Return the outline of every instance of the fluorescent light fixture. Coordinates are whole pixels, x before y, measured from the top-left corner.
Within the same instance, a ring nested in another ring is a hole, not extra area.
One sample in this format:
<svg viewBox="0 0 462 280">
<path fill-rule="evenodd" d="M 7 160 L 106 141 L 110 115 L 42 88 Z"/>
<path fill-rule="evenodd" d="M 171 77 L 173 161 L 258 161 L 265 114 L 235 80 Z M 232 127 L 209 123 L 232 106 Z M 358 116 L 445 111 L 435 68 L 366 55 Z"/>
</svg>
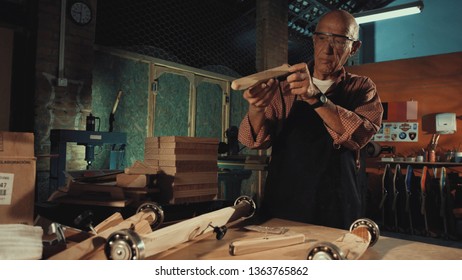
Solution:
<svg viewBox="0 0 462 280">
<path fill-rule="evenodd" d="M 409 3 L 390 7 L 386 7 L 381 9 L 372 10 L 354 14 L 354 16 L 358 24 L 360 24 L 378 21 L 388 19 L 409 15 L 420 13 L 424 6 L 423 1 L 417 1 Z"/>
</svg>

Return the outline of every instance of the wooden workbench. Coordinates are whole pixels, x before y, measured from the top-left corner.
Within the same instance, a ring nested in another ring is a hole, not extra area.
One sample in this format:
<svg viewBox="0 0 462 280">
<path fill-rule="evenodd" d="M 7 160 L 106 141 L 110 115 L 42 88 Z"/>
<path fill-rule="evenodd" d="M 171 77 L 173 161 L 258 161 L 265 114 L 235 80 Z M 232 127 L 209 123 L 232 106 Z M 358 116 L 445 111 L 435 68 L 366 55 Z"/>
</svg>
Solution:
<svg viewBox="0 0 462 280">
<path fill-rule="evenodd" d="M 259 237 L 264 235 L 264 233 L 249 231 L 243 228 L 243 223 L 229 228 L 225 236 L 222 240 L 217 240 L 213 234 L 207 234 L 198 239 L 193 240 L 151 257 L 148 259 L 179 260 L 282 260 L 305 260 L 307 255 L 308 249 L 317 242 L 322 241 L 327 241 L 332 242 L 349 231 L 300 223 L 277 219 L 272 219 L 258 225 L 273 227 L 285 227 L 292 231 L 306 234 L 306 243 L 276 249 L 238 256 L 231 256 L 228 252 L 230 242 L 240 239 Z M 364 254 L 360 259 L 365 260 L 462 260 L 462 249 L 436 245 L 388 237 L 381 236 L 373 247 L 368 248 Z"/>
</svg>

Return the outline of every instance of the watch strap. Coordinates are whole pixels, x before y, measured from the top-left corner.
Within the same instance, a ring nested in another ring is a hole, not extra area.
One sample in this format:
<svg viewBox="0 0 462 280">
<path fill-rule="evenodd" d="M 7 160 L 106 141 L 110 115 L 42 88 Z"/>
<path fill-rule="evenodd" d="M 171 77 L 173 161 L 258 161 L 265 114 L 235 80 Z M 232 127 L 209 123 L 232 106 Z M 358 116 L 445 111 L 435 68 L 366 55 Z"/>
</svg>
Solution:
<svg viewBox="0 0 462 280">
<path fill-rule="evenodd" d="M 311 107 L 314 109 L 322 106 L 325 105 L 327 100 L 326 101 L 326 96 L 321 92 L 319 92 L 315 97 L 317 100 L 317 102 L 313 104 L 311 104 Z M 323 101 L 324 99 L 324 103 Z"/>
</svg>

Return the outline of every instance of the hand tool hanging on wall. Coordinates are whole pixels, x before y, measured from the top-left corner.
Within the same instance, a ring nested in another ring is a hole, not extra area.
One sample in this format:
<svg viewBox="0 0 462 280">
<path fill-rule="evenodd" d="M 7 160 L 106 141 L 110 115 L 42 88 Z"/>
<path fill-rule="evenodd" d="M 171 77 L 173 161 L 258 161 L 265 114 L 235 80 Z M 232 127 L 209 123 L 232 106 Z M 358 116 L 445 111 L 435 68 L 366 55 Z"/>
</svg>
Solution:
<svg viewBox="0 0 462 280">
<path fill-rule="evenodd" d="M 113 130 L 113 126 L 115 119 L 115 113 L 117 109 L 119 102 L 123 92 L 121 91 L 123 90 L 119 90 L 111 112 L 109 118 L 109 132 L 112 132 Z"/>
</svg>

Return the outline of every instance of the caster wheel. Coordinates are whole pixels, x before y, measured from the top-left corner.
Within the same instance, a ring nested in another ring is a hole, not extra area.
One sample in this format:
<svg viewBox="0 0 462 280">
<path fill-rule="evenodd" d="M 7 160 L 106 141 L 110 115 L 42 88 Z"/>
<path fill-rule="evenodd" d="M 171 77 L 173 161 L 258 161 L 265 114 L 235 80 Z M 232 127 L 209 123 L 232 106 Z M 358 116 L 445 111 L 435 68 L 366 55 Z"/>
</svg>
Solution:
<svg viewBox="0 0 462 280">
<path fill-rule="evenodd" d="M 112 260 L 139 260 L 144 259 L 144 244 L 139 235 L 135 232 L 126 228 L 125 230 L 116 231 L 109 236 L 106 242 L 104 250 L 107 259 Z"/>
<path fill-rule="evenodd" d="M 234 205 L 235 206 L 241 203 L 247 203 L 251 205 L 251 208 L 248 215 L 249 216 L 243 217 L 247 219 L 252 217 L 255 214 L 256 210 L 256 205 L 252 198 L 251 198 L 247 196 L 240 196 L 235 200 Z"/>
<path fill-rule="evenodd" d="M 373 221 L 369 219 L 365 218 L 361 218 L 352 223 L 350 227 L 350 232 L 359 227 L 366 227 L 371 235 L 371 240 L 368 247 L 372 247 L 378 240 L 380 235 L 380 231 L 378 225 Z"/>
<path fill-rule="evenodd" d="M 345 255 L 343 251 L 335 245 L 329 242 L 322 242 L 315 244 L 309 251 L 307 256 L 307 260 L 345 260 Z"/>
<path fill-rule="evenodd" d="M 159 228 L 162 223 L 164 220 L 164 214 L 163 210 L 157 203 L 151 202 L 147 202 L 143 203 L 137 208 L 136 213 L 138 213 L 142 211 L 152 212 L 156 215 L 155 216 L 154 222 L 153 220 L 150 225 L 152 230 Z"/>
</svg>

